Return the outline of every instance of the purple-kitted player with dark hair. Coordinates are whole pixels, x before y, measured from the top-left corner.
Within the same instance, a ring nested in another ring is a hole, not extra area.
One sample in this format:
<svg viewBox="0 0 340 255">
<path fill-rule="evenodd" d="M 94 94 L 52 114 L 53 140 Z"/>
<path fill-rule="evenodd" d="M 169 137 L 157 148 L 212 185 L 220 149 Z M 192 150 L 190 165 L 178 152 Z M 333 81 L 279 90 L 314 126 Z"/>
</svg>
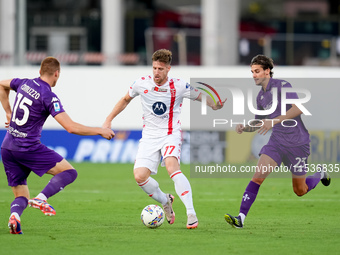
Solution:
<svg viewBox="0 0 340 255">
<path fill-rule="evenodd" d="M 54 195 L 76 179 L 77 173 L 70 163 L 57 153 L 43 145 L 40 141 L 42 128 L 48 116 L 51 115 L 56 119 L 58 123 L 70 133 L 81 135 L 100 135 L 109 140 L 114 137 L 114 133 L 110 128 L 92 127 L 88 127 L 74 122 L 64 110 L 59 98 L 52 92 L 51 87 L 55 86 L 59 78 L 60 72 L 60 64 L 58 60 L 52 57 L 47 57 L 42 61 L 40 69 L 40 77 L 33 79 L 12 79 L 0 81 L 0 101 L 6 113 L 7 120 L 5 125 L 8 130 L 1 146 L 1 155 L 8 181 L 8 185 L 12 187 L 15 198 L 11 205 L 11 213 L 8 225 L 11 234 L 22 234 L 20 218 L 25 208 L 29 205 L 34 208 L 38 208 L 46 215 L 51 216 L 56 214 L 54 208 L 45 201 L 49 198 Z M 29 190 L 27 184 L 27 178 L 32 171 L 40 177 L 47 173 L 54 176 L 37 197 L 30 199 Z M 13 109 L 10 108 L 9 97 L 10 90 L 16 91 L 16 96 Z"/>
<path fill-rule="evenodd" d="M 257 97 L 257 110 L 264 110 L 271 109 L 273 102 L 273 95 L 276 95 L 278 103 L 275 111 L 267 116 L 262 116 L 256 115 L 254 120 L 250 125 L 244 126 L 240 123 L 236 128 L 237 133 L 250 132 L 258 130 L 259 134 L 265 134 L 272 128 L 272 133 L 269 142 L 260 150 L 260 157 L 257 166 L 257 170 L 245 190 L 240 208 L 239 215 L 235 217 L 229 214 L 225 214 L 225 220 L 234 227 L 239 228 L 243 228 L 245 218 L 257 195 L 261 184 L 274 168 L 283 164 L 289 168 L 292 173 L 292 178 L 293 190 L 297 196 L 302 196 L 311 190 L 315 188 L 320 181 L 327 187 L 330 183 L 330 175 L 322 169 L 318 169 L 313 175 L 306 177 L 306 166 L 308 157 L 310 153 L 310 141 L 309 134 L 302 121 L 301 116 L 302 112 L 295 104 L 287 104 L 286 114 L 281 116 L 281 94 L 282 88 L 292 88 L 291 84 L 286 81 L 272 78 L 273 74 L 272 70 L 274 66 L 272 60 L 266 56 L 262 55 L 257 55 L 252 60 L 250 65 L 254 80 L 256 85 L 261 86 L 261 89 Z M 297 93 L 287 93 L 287 98 L 292 99 L 298 99 Z M 277 94 L 272 91 L 277 90 Z"/>
</svg>

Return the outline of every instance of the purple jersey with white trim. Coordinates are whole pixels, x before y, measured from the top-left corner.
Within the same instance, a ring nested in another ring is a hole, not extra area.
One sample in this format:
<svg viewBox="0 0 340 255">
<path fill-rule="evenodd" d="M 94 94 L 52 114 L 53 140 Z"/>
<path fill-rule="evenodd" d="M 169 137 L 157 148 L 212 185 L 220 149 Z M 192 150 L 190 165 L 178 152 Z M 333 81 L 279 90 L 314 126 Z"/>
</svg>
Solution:
<svg viewBox="0 0 340 255">
<path fill-rule="evenodd" d="M 10 85 L 13 90 L 17 92 L 12 112 L 10 124 L 1 147 L 9 150 L 18 151 L 34 150 L 34 145 L 40 144 L 40 140 L 42 128 L 48 116 L 51 115 L 54 117 L 58 114 L 65 111 L 59 99 L 52 91 L 50 85 L 39 78 L 33 79 L 13 79 Z"/>
<path fill-rule="evenodd" d="M 284 126 L 281 124 L 277 124 L 273 127 L 273 131 L 270 139 L 273 139 L 281 145 L 288 147 L 293 147 L 305 144 L 309 144 L 310 142 L 309 134 L 301 118 L 301 114 L 293 119 L 297 122 L 291 121 L 285 121 Z M 272 89 L 277 87 L 278 95 L 278 104 L 276 110 L 272 113 L 266 116 L 256 115 L 254 119 L 274 119 L 281 115 L 281 88 L 292 88 L 291 84 L 287 81 L 276 79 L 271 78 L 267 86 L 266 91 L 261 89 L 257 97 L 257 109 L 262 110 L 271 109 L 273 102 L 273 98 Z M 286 99 L 297 99 L 298 97 L 297 93 L 291 93 L 286 93 Z M 286 112 L 292 107 L 291 103 L 286 106 Z"/>
</svg>

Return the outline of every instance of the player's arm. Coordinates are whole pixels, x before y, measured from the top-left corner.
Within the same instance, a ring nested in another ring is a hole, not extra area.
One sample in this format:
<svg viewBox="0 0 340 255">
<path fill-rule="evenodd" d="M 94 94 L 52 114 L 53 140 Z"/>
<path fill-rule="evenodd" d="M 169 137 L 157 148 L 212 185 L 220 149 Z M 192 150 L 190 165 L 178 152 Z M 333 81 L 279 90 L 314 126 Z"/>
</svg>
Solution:
<svg viewBox="0 0 340 255">
<path fill-rule="evenodd" d="M 292 106 L 286 113 L 286 115 L 281 115 L 273 119 L 266 121 L 264 121 L 264 123 L 260 129 L 258 130 L 259 134 L 265 134 L 275 125 L 280 123 L 284 121 L 284 120 L 293 119 L 303 113 L 295 104 L 292 104 Z"/>
<path fill-rule="evenodd" d="M 114 133 L 111 129 L 107 128 L 95 127 L 90 127 L 74 122 L 66 112 L 63 112 L 58 114 L 54 117 L 61 126 L 68 132 L 73 134 L 82 135 L 100 135 L 104 138 L 108 139 L 109 140 L 113 138 L 115 134 Z"/>
<path fill-rule="evenodd" d="M 220 101 L 217 101 L 215 105 L 215 103 L 212 98 L 208 96 L 207 98 L 206 96 L 206 102 L 207 106 L 211 107 L 213 110 L 217 110 L 222 108 L 227 99 L 227 97 L 223 102 L 222 100 L 222 105 Z M 202 93 L 200 93 L 200 94 L 196 100 L 197 101 L 201 102 L 202 100 Z"/>
<path fill-rule="evenodd" d="M 5 127 L 8 128 L 10 122 L 11 116 L 12 110 L 11 112 L 11 107 L 9 101 L 9 94 L 11 89 L 10 84 L 12 80 L 13 79 L 7 79 L 9 80 L 4 80 L 0 81 L 0 99 L 2 106 L 5 111 L 6 115 L 6 118 Z"/>
<path fill-rule="evenodd" d="M 253 120 L 253 121 L 249 123 L 250 124 L 245 126 L 242 124 L 238 124 L 236 127 L 236 132 L 240 134 L 244 132 L 253 132 L 261 128 L 262 121 L 258 120 Z"/>
<path fill-rule="evenodd" d="M 125 109 L 127 105 L 131 102 L 133 98 L 131 97 L 130 96 L 128 92 L 125 96 L 120 99 L 114 107 L 110 114 L 109 114 L 105 120 L 105 121 L 102 126 L 104 128 L 111 128 L 111 123 L 114 118 L 121 112 Z"/>
</svg>

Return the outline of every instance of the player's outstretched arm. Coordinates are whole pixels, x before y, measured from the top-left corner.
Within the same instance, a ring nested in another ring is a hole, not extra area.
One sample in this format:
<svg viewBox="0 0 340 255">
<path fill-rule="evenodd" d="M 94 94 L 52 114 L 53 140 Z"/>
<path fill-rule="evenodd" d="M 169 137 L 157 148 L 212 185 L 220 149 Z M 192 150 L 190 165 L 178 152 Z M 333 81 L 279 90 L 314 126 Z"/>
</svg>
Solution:
<svg viewBox="0 0 340 255">
<path fill-rule="evenodd" d="M 224 101 L 222 101 L 222 105 L 220 101 L 217 101 L 215 105 L 215 103 L 211 97 L 207 97 L 207 105 L 213 109 L 213 110 L 217 110 L 221 109 L 224 105 L 224 104 L 227 100 L 227 99 L 226 97 Z M 196 100 L 201 102 L 202 100 L 202 92 Z"/>
<path fill-rule="evenodd" d="M 111 123 L 114 118 L 121 112 L 122 112 L 131 101 L 133 98 L 130 97 L 128 92 L 125 96 L 120 99 L 114 107 L 110 114 L 109 114 L 105 120 L 105 121 L 102 126 L 104 128 L 111 128 Z"/>
<path fill-rule="evenodd" d="M 58 114 L 54 117 L 61 126 L 68 132 L 73 134 L 82 135 L 100 135 L 104 138 L 108 139 L 109 140 L 113 138 L 115 134 L 114 133 L 111 129 L 107 128 L 95 127 L 89 127 L 78 123 L 73 121 L 66 112 L 63 112 Z"/>
<path fill-rule="evenodd" d="M 11 112 L 11 107 L 9 101 L 9 94 L 11 89 L 10 86 L 12 79 L 8 79 L 10 80 L 4 80 L 0 81 L 0 100 L 3 108 L 6 114 L 6 118 L 5 127 L 8 128 L 10 122 L 11 116 L 12 110 Z"/>
<path fill-rule="evenodd" d="M 253 132 L 260 129 L 262 124 L 262 121 L 258 120 L 255 120 L 251 122 L 250 125 L 245 125 L 247 126 L 243 127 L 242 131 L 245 132 Z"/>
</svg>

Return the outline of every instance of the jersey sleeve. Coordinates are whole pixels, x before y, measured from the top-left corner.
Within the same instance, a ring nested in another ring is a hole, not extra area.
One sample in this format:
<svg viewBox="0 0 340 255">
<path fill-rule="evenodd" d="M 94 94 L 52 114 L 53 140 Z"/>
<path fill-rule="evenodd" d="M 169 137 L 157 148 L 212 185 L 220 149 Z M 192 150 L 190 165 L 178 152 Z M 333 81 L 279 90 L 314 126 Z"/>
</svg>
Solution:
<svg viewBox="0 0 340 255">
<path fill-rule="evenodd" d="M 129 88 L 128 92 L 130 97 L 133 98 L 139 95 L 138 90 L 139 85 L 138 81 L 135 81 Z"/>
<path fill-rule="evenodd" d="M 185 91 L 183 96 L 184 98 L 188 98 L 192 100 L 195 100 L 199 97 L 200 93 L 198 90 L 198 89 L 195 88 L 188 83 L 186 83 L 185 86 Z"/>
<path fill-rule="evenodd" d="M 299 98 L 296 92 L 289 92 L 287 93 L 286 94 L 286 98 L 289 99 L 297 99 Z M 281 89 L 284 88 L 292 88 L 292 86 L 289 82 L 283 81 L 281 83 L 282 86 Z M 282 90 L 280 90 L 280 95 L 282 92 Z"/>
<path fill-rule="evenodd" d="M 18 87 L 23 83 L 23 79 L 15 78 L 13 79 L 12 80 L 10 84 L 10 87 L 15 91 L 17 92 Z"/>
<path fill-rule="evenodd" d="M 51 93 L 47 93 L 49 94 L 44 98 L 44 103 L 45 107 L 50 114 L 54 117 L 58 114 L 64 112 L 66 112 L 65 111 L 62 104 L 60 100 L 57 96 L 57 95 L 52 92 Z"/>
</svg>

